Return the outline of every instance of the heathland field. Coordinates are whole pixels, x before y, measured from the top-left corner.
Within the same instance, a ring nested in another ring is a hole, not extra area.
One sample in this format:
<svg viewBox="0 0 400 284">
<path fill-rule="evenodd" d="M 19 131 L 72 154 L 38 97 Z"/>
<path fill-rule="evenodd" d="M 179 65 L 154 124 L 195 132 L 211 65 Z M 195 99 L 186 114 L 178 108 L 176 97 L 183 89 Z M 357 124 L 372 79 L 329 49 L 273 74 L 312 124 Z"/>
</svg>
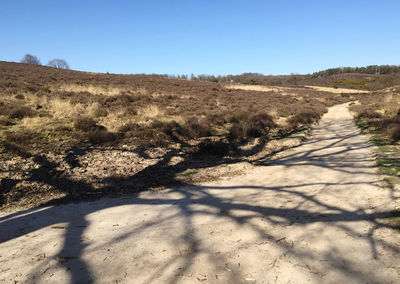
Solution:
<svg viewBox="0 0 400 284">
<path fill-rule="evenodd" d="M 224 173 L 224 169 L 207 173 L 200 170 L 246 160 L 249 156 L 263 151 L 268 141 L 281 141 L 275 144 L 289 143 L 287 139 L 307 129 L 327 111 L 327 107 L 349 101 L 349 96 L 301 87 L 284 87 L 267 89 L 248 89 L 247 85 L 234 85 L 198 80 L 177 79 L 154 75 L 119 75 L 79 72 L 32 65 L 0 62 L 0 122 L 2 173 L 3 184 L 7 190 L 2 191 L 1 206 L 6 208 L 16 206 L 28 207 L 53 201 L 78 200 L 105 195 L 137 192 L 144 189 L 209 179 Z"/>
<path fill-rule="evenodd" d="M 170 186 L 197 183 L 239 173 L 258 157 L 267 156 L 298 143 L 305 138 L 309 130 L 331 106 L 349 102 L 358 122 L 372 127 L 383 138 L 393 141 L 399 140 L 399 87 L 392 85 L 398 80 L 396 73 L 389 75 L 348 74 L 325 76 L 297 76 L 275 77 L 246 74 L 236 77 L 213 77 L 201 76 L 190 79 L 158 75 L 120 75 L 80 72 L 27 64 L 0 62 L 0 133 L 2 190 L 0 204 L 3 209 L 25 208 L 49 203 L 91 199 L 106 195 L 117 195 Z M 385 82 L 385 88 L 377 91 L 370 91 L 380 85 L 365 85 L 365 82 Z M 239 82 L 258 82 L 271 85 L 242 84 Z M 357 81 L 366 89 L 354 89 Z M 343 85 L 337 85 L 340 79 Z"/>
<path fill-rule="evenodd" d="M 311 75 L 267 76 L 245 74 L 234 77 L 197 76 L 192 78 L 155 75 L 124 75 L 89 73 L 25 64 L 0 62 L 0 229 L 1 282 L 48 283 L 134 283 L 262 283 L 289 283 L 295 279 L 299 283 L 393 283 L 400 278 L 399 220 L 400 180 L 400 87 L 396 85 L 398 73 L 382 75 L 360 74 L 336 74 L 337 69 Z"/>
</svg>

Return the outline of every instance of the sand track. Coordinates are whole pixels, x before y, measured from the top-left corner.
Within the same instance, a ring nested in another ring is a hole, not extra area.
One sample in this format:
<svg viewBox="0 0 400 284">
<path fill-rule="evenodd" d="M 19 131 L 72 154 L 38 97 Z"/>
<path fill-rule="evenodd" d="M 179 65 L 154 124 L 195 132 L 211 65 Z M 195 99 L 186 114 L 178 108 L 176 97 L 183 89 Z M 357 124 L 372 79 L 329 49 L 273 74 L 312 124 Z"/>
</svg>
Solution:
<svg viewBox="0 0 400 284">
<path fill-rule="evenodd" d="M 330 109 L 305 143 L 272 159 L 261 159 L 256 162 L 257 166 L 245 175 L 206 184 L 173 189 L 157 193 L 145 192 L 137 198 L 130 197 L 99 200 L 95 202 L 74 204 L 0 214 L 0 282 L 11 283 L 18 281 L 25 283 L 229 283 L 397 283 L 400 278 L 400 237 L 385 220 L 395 206 L 395 195 L 379 187 L 380 178 L 375 171 L 372 148 L 353 123 L 345 104 Z"/>
</svg>

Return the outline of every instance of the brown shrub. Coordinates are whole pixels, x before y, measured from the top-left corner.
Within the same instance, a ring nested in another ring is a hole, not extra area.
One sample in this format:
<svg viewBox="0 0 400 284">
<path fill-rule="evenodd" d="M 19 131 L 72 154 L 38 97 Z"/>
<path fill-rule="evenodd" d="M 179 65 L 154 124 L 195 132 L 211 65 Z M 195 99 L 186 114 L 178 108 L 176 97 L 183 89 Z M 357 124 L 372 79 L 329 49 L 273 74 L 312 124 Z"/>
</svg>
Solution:
<svg viewBox="0 0 400 284">
<path fill-rule="evenodd" d="M 228 116 L 221 113 L 214 113 L 212 114 L 206 114 L 205 123 L 207 123 L 211 125 L 223 125 L 228 122 L 227 117 Z"/>
<path fill-rule="evenodd" d="M 118 129 L 118 132 L 123 133 L 135 131 L 139 129 L 140 127 L 139 125 L 135 123 L 130 122 L 122 126 Z"/>
<path fill-rule="evenodd" d="M 400 123 L 391 123 L 393 124 L 389 124 L 386 129 L 385 132 L 389 137 L 395 141 L 396 141 L 400 140 Z"/>
<path fill-rule="evenodd" d="M 191 118 L 186 121 L 183 125 L 181 125 L 175 121 L 165 122 L 158 121 L 154 122 L 151 126 L 154 130 L 162 132 L 170 137 L 174 138 L 178 135 L 187 139 L 193 139 L 210 136 L 212 131 L 210 125 L 204 122 L 199 122 L 198 118 Z"/>
<path fill-rule="evenodd" d="M 175 121 L 164 122 L 162 121 L 154 121 L 151 127 L 153 127 L 152 128 L 160 131 L 171 137 L 176 135 L 177 134 L 183 135 L 184 131 L 182 127 L 182 126 Z"/>
<path fill-rule="evenodd" d="M 196 154 L 202 155 L 207 154 L 207 155 L 220 156 L 225 156 L 233 152 L 237 151 L 237 148 L 232 144 L 226 141 L 219 140 L 215 141 L 209 140 L 211 139 L 207 139 L 203 141 L 198 145 L 198 151 Z"/>
<path fill-rule="evenodd" d="M 240 140 L 244 140 L 268 135 L 269 131 L 277 126 L 272 117 L 266 113 L 260 113 L 252 116 L 247 120 L 234 123 L 231 128 L 229 134 L 229 139 Z"/>
<path fill-rule="evenodd" d="M 243 121 L 247 121 L 251 115 L 251 114 L 247 112 L 239 111 L 240 112 L 235 112 L 235 113 L 230 115 L 227 117 L 227 121 L 231 123 L 238 123 Z"/>
<path fill-rule="evenodd" d="M 122 94 L 122 95 L 111 96 L 106 98 L 105 100 L 105 104 L 108 106 L 126 106 L 131 105 L 129 104 L 133 102 L 138 99 L 135 96 L 126 94 Z"/>
<path fill-rule="evenodd" d="M 318 113 L 318 112 L 314 110 L 312 110 L 308 111 L 299 113 L 288 119 L 288 123 L 292 128 L 296 128 L 300 125 L 303 124 L 311 124 L 315 122 L 321 117 L 322 113 Z"/>
<path fill-rule="evenodd" d="M 104 107 L 100 105 L 99 105 L 97 106 L 96 106 L 93 112 L 93 115 L 96 117 L 104 117 L 108 115 L 108 112 L 105 107 Z"/>
<path fill-rule="evenodd" d="M 247 138 L 247 132 L 245 123 L 234 123 L 231 128 L 230 127 L 228 138 L 234 140 L 243 140 Z"/>
<path fill-rule="evenodd" d="M 13 123 L 10 118 L 5 117 L 1 117 L 0 120 L 0 126 L 9 126 L 13 125 Z"/>
<path fill-rule="evenodd" d="M 105 130 L 96 129 L 88 132 L 87 133 L 87 137 L 88 141 L 92 144 L 108 144 L 112 143 L 116 141 L 117 137 L 114 133 L 109 132 Z"/>
<path fill-rule="evenodd" d="M 21 94 L 19 94 L 15 95 L 15 98 L 18 99 L 22 100 L 25 99 L 25 96 Z"/>
<path fill-rule="evenodd" d="M 369 124 L 377 129 L 383 130 L 387 128 L 389 125 L 394 123 L 395 122 L 394 118 L 390 117 L 382 117 L 378 119 L 370 120 L 368 122 Z"/>
<path fill-rule="evenodd" d="M 86 92 L 81 92 L 77 93 L 67 93 L 70 97 L 70 102 L 72 105 L 81 104 L 85 105 L 88 104 L 93 101 L 93 97 L 90 93 Z"/>
<path fill-rule="evenodd" d="M 28 107 L 24 106 L 21 106 L 17 107 L 11 107 L 11 108 L 8 113 L 9 118 L 13 119 L 16 118 L 21 119 L 25 117 L 30 117 L 35 115 L 35 111 Z"/>
<path fill-rule="evenodd" d="M 135 123 L 130 122 L 120 127 L 118 131 L 122 135 L 126 138 L 132 138 L 141 145 L 146 146 L 150 146 L 161 147 L 168 146 L 171 141 L 171 136 L 175 135 L 172 127 L 173 123 L 169 123 L 156 121 L 149 126 L 140 125 Z"/>
<path fill-rule="evenodd" d="M 95 130 L 97 126 L 95 120 L 89 117 L 83 116 L 78 116 L 74 121 L 74 125 L 75 129 L 86 132 Z"/>
<path fill-rule="evenodd" d="M 24 130 L 14 131 L 7 131 L 3 134 L 5 134 L 5 138 L 7 142 L 19 144 L 26 144 L 30 142 L 35 136 L 35 133 L 27 129 L 22 129 Z"/>
<path fill-rule="evenodd" d="M 201 122 L 197 119 L 195 118 L 189 118 L 184 124 L 181 130 L 181 135 L 182 135 L 187 138 L 192 139 L 193 139 L 210 136 L 212 134 L 212 130 L 210 125 L 204 122 L 205 121 Z"/>
<path fill-rule="evenodd" d="M 276 123 L 274 122 L 272 117 L 266 113 L 260 113 L 251 117 L 249 120 L 250 125 L 255 128 L 260 129 L 260 130 L 263 129 L 268 131 L 273 128 L 276 127 Z"/>
<path fill-rule="evenodd" d="M 168 146 L 171 141 L 170 137 L 164 133 L 163 132 L 152 129 L 146 128 L 139 128 L 135 133 L 135 137 L 140 144 L 144 146 L 148 146 L 163 147 Z"/>
<path fill-rule="evenodd" d="M 358 113 L 357 118 L 370 118 L 368 119 L 376 118 L 380 118 L 382 117 L 381 114 L 377 113 L 375 110 L 369 109 L 365 109 Z"/>
</svg>

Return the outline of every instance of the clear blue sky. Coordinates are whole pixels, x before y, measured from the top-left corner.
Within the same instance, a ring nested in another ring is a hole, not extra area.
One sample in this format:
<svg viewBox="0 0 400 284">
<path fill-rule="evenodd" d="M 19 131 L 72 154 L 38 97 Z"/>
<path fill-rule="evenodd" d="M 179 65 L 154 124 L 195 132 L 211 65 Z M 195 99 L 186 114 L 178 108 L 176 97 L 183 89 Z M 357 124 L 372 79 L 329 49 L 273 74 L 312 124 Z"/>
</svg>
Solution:
<svg viewBox="0 0 400 284">
<path fill-rule="evenodd" d="M 65 58 L 73 69 L 98 72 L 126 73 L 211 74 L 237 74 L 245 72 L 257 72 L 268 74 L 308 73 L 331 67 L 346 66 L 363 66 L 373 64 L 400 64 L 400 0 L 363 1 L 347 0 L 326 1 L 322 0 L 275 1 L 175 0 L 110 1 L 42 0 L 0 0 L 0 60 L 19 62 L 26 52 L 38 56 L 45 65 L 51 58 Z"/>
</svg>

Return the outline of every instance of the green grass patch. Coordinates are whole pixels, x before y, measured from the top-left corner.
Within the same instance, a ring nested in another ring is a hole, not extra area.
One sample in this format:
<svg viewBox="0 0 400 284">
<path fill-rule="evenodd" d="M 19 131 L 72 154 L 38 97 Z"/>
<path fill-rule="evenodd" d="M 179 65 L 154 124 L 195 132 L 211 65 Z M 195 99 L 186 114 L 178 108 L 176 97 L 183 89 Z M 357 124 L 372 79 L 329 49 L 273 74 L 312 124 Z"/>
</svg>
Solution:
<svg viewBox="0 0 400 284">
<path fill-rule="evenodd" d="M 398 230 L 400 230 L 400 208 L 399 208 L 394 211 L 394 215 L 391 219 L 391 223 L 396 227 L 397 227 Z"/>
<path fill-rule="evenodd" d="M 187 170 L 186 170 L 180 173 L 175 174 L 176 179 L 177 178 L 181 178 L 190 176 L 195 174 L 199 172 L 197 170 L 189 169 Z"/>
<path fill-rule="evenodd" d="M 373 78 L 367 78 L 365 79 L 358 80 L 354 79 L 339 79 L 332 82 L 333 86 L 333 87 L 338 86 L 350 88 L 363 89 L 369 89 L 369 84 L 375 81 L 377 79 Z"/>
<path fill-rule="evenodd" d="M 387 157 L 386 155 L 379 155 L 377 158 L 377 165 L 382 173 L 385 174 L 393 176 L 400 176 L 400 161 L 399 159 Z"/>
<path fill-rule="evenodd" d="M 355 119 L 355 122 L 362 132 L 369 135 L 371 143 L 375 145 L 378 149 L 376 159 L 376 164 L 381 174 L 385 175 L 382 185 L 383 187 L 391 190 L 395 190 L 396 186 L 400 184 L 400 163 L 399 154 L 400 150 L 398 145 L 393 144 L 387 139 L 383 138 L 380 134 L 375 131 L 375 128 L 369 126 L 367 120 Z M 400 230 L 400 208 L 398 207 L 394 212 L 394 216 L 390 218 L 390 223 L 391 223 Z"/>
<path fill-rule="evenodd" d="M 377 146 L 378 150 L 376 159 L 376 163 L 381 173 L 389 176 L 390 178 L 385 182 L 389 185 L 390 184 L 392 185 L 400 183 L 400 159 L 397 158 L 399 154 L 400 150 L 397 144 L 392 144 L 390 140 L 383 137 L 378 133 L 376 132 L 374 128 L 369 126 L 366 120 L 359 119 L 355 119 L 356 125 L 361 129 L 362 133 L 369 135 L 370 140 L 373 145 Z"/>
</svg>

